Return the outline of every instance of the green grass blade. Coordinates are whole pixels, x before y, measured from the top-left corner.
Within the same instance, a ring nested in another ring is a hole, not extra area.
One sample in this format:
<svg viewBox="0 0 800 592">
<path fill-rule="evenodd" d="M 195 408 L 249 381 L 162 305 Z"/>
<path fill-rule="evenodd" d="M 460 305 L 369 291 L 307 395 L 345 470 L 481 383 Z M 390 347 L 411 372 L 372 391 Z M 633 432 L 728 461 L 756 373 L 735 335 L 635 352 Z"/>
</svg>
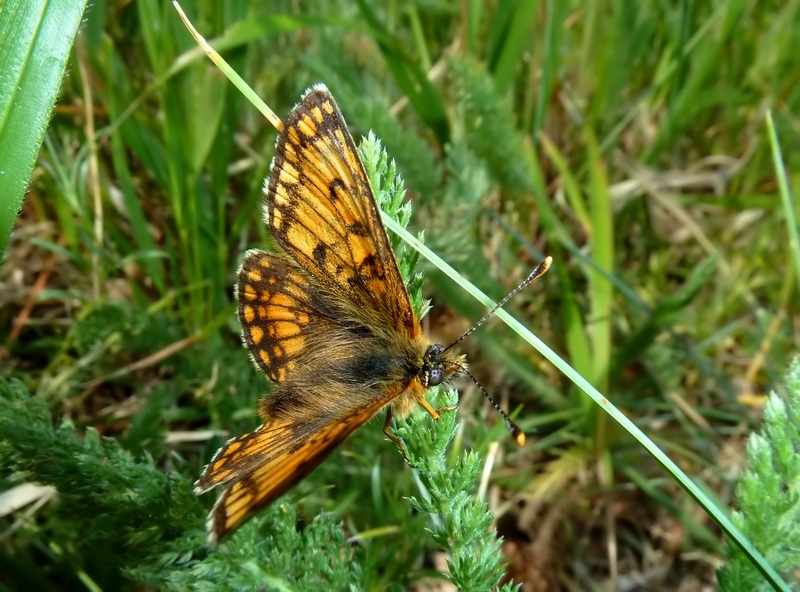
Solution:
<svg viewBox="0 0 800 592">
<path fill-rule="evenodd" d="M 84 9 L 84 0 L 63 0 L 55 1 L 39 0 L 35 2 L 0 2 L 0 121 L 0 253 L 4 252 L 38 155 L 60 87 L 66 64 Z"/>
<path fill-rule="evenodd" d="M 564 25 L 569 8 L 567 2 L 548 1 L 546 8 L 546 20 L 544 28 L 545 34 L 542 42 L 543 50 L 542 76 L 540 87 L 536 93 L 536 103 L 532 134 L 534 142 L 538 142 L 538 134 L 544 127 L 545 117 L 552 98 L 554 85 L 557 80 L 558 72 L 563 58 L 561 50 Z M 523 4 L 537 5 L 532 2 Z"/>
<path fill-rule="evenodd" d="M 523 57 L 525 52 L 529 50 L 532 39 L 530 33 L 536 15 L 539 9 L 538 3 L 533 2 L 523 2 L 516 5 L 513 15 L 508 22 L 508 29 L 504 36 L 497 61 L 494 65 L 493 76 L 498 93 L 502 95 L 508 90 L 521 66 L 525 62 Z"/>
<path fill-rule="evenodd" d="M 612 274 L 614 267 L 614 238 L 612 214 L 607 178 L 594 135 L 587 130 L 588 165 L 590 181 L 590 208 L 593 258 L 600 269 Z M 594 366 L 592 378 L 595 384 L 604 391 L 608 389 L 608 376 L 611 354 L 612 333 L 611 316 L 613 293 L 613 285 L 608 280 L 605 274 L 592 270 L 589 276 L 591 290 L 590 299 L 590 318 Z"/>
<path fill-rule="evenodd" d="M 795 279 L 800 287 L 800 240 L 796 215 L 798 205 L 794 202 L 786 172 L 784 161 L 771 112 L 767 112 L 767 125 L 781 201 L 786 222 L 792 260 L 795 268 Z"/>
</svg>

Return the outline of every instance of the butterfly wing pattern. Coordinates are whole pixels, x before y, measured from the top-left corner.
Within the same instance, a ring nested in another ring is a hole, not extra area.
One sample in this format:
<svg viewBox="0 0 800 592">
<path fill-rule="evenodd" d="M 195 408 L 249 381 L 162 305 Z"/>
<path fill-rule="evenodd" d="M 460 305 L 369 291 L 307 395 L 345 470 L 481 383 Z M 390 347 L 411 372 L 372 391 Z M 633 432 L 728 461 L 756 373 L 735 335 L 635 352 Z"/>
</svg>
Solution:
<svg viewBox="0 0 800 592">
<path fill-rule="evenodd" d="M 263 424 L 257 431 L 231 439 L 217 452 L 194 488 L 198 494 L 228 484 L 208 518 L 209 541 L 213 546 L 257 510 L 270 503 L 318 466 L 344 439 L 390 403 L 403 415 L 416 402 L 424 402 L 430 368 L 438 366 L 440 376 L 449 377 L 461 367 L 462 359 L 448 354 L 443 359 L 421 332 L 380 217 L 380 213 L 365 172 L 343 118 L 330 92 L 319 84 L 310 89 L 288 116 L 277 142 L 276 153 L 266 185 L 265 220 L 279 246 L 288 256 L 248 250 L 238 276 L 237 297 L 243 340 L 255 363 L 276 386 L 258 405 Z"/>
<path fill-rule="evenodd" d="M 268 181 L 266 221 L 279 245 L 317 280 L 357 306 L 365 307 L 380 315 L 385 326 L 392 326 L 412 337 L 420 333 L 419 323 L 414 318 L 408 295 L 387 237 L 369 181 L 345 122 L 330 92 L 323 85 L 316 85 L 304 96 L 301 105 L 292 111 L 278 140 L 273 172 Z"/>
</svg>

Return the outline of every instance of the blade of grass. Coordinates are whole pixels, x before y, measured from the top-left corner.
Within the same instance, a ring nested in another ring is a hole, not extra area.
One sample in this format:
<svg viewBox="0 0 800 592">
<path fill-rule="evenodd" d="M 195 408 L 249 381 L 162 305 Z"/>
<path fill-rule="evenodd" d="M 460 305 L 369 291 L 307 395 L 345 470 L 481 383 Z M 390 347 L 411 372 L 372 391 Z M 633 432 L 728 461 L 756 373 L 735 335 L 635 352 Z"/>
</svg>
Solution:
<svg viewBox="0 0 800 592">
<path fill-rule="evenodd" d="M 84 0 L 69 0 L 54 2 L 40 0 L 36 2 L 0 2 L 0 78 L 3 82 L 0 86 L 0 197 L 0 255 L 4 252 L 38 155 L 61 84 L 68 57 L 84 11 Z"/>
<path fill-rule="evenodd" d="M 514 13 L 509 20 L 509 27 L 502 39 L 502 45 L 499 50 L 499 54 L 493 70 L 495 85 L 499 94 L 504 94 L 511 85 L 519 69 L 525 62 L 523 58 L 524 53 L 529 50 L 532 39 L 530 32 L 534 22 L 534 18 L 539 9 L 538 2 L 521 2 L 516 5 Z M 540 95 L 547 95 L 548 88 L 540 88 Z M 546 10 L 551 13 L 549 5 Z"/>
<path fill-rule="evenodd" d="M 771 111 L 766 114 L 768 132 L 783 210 L 786 222 L 792 260 L 795 268 L 794 277 L 800 288 L 800 238 L 798 234 L 798 225 L 796 215 L 797 205 L 794 201 L 791 193 L 781 150 Z"/>
<path fill-rule="evenodd" d="M 611 206 L 608 188 L 608 182 L 594 135 L 588 129 L 586 134 L 590 188 L 591 241 L 593 258 L 600 269 L 612 274 L 614 266 L 614 238 Z M 590 289 L 590 319 L 592 342 L 592 355 L 594 362 L 592 377 L 594 383 L 602 392 L 608 389 L 608 377 L 611 353 L 611 311 L 613 287 L 604 274 L 592 270 L 589 275 Z"/>
<path fill-rule="evenodd" d="M 462 13 L 462 38 L 464 41 L 464 47 L 466 52 L 473 55 L 477 55 L 479 49 L 481 26 L 484 6 L 482 0 L 468 0 L 464 5 Z"/>
<path fill-rule="evenodd" d="M 546 7 L 545 35 L 543 43 L 542 75 L 536 95 L 536 105 L 531 137 L 537 142 L 539 131 L 543 129 L 547 109 L 550 104 L 553 90 L 563 56 L 562 51 L 562 39 L 567 12 L 569 8 L 568 3 L 549 0 Z M 523 4 L 537 5 L 532 2 Z"/>
<path fill-rule="evenodd" d="M 588 233 L 591 225 L 588 209 L 586 207 L 581 194 L 580 185 L 574 173 L 569 167 L 568 160 L 548 136 L 542 133 L 538 135 L 538 140 L 542 148 L 550 160 L 550 162 L 559 174 L 561 184 L 566 198 L 569 204 L 571 210 L 578 219 L 584 231 Z"/>
<path fill-rule="evenodd" d="M 162 154 L 154 142 L 147 142 L 144 138 L 145 130 L 131 121 L 117 133 L 110 134 L 109 149 L 116 180 L 125 208 L 134 244 L 131 248 L 137 252 L 159 252 L 159 248 L 151 235 L 145 210 L 136 189 L 135 177 L 131 170 L 128 155 L 129 151 L 136 153 L 148 153 L 154 155 L 154 164 L 162 163 L 164 159 L 158 157 Z M 116 92 L 109 93 L 106 104 L 113 119 L 120 110 L 128 89 L 125 83 L 125 70 L 119 56 L 110 45 L 106 45 L 105 61 L 109 80 L 115 80 Z M 144 259 L 141 264 L 160 293 L 167 290 L 167 281 L 160 261 L 153 259 Z M 155 166 L 148 170 L 156 171 L 159 169 Z M 138 145 L 143 146 L 139 151 L 135 150 Z"/>
</svg>

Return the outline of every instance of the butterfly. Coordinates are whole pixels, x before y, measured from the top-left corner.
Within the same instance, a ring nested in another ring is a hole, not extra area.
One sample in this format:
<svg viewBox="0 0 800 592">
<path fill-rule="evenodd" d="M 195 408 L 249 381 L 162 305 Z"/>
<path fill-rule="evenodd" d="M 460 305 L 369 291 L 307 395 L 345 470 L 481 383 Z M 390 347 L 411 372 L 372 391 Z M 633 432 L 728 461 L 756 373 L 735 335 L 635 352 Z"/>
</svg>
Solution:
<svg viewBox="0 0 800 592">
<path fill-rule="evenodd" d="M 311 86 L 285 120 L 265 187 L 264 219 L 282 253 L 274 254 L 254 249 L 246 252 L 238 276 L 236 296 L 245 345 L 255 363 L 275 386 L 258 404 L 262 425 L 253 432 L 231 439 L 216 453 L 195 485 L 197 495 L 219 486 L 226 486 L 206 521 L 210 545 L 215 545 L 256 511 L 271 503 L 311 472 L 355 430 L 386 408 L 383 432 L 402 449 L 402 445 L 390 430 L 392 415 L 407 416 L 418 403 L 436 420 L 440 413 L 425 400 L 427 390 L 467 370 L 464 358 L 447 347 L 431 342 L 422 331 L 392 251 L 376 200 L 354 143 L 335 100 L 324 85 Z M 518 442 L 524 441 L 524 434 L 504 414 Z"/>
</svg>

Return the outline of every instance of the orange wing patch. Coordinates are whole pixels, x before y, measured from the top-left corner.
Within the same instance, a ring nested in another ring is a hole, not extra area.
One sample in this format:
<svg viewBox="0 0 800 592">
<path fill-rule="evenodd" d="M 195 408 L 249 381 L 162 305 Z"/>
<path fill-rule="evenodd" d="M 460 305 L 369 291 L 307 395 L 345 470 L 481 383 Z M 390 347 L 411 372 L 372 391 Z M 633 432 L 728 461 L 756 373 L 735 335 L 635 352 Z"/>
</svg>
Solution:
<svg viewBox="0 0 800 592">
<path fill-rule="evenodd" d="M 250 250 L 246 254 L 238 275 L 237 296 L 239 307 L 239 316 L 243 329 L 243 339 L 254 361 L 274 383 L 281 384 L 297 369 L 298 358 L 307 352 L 308 334 L 326 330 L 330 325 L 330 320 L 322 316 L 325 306 L 314 294 L 309 284 L 310 280 L 299 268 L 283 258 L 257 250 Z"/>
<path fill-rule="evenodd" d="M 279 138 L 266 192 L 267 196 L 266 220 L 280 246 L 317 280 L 339 292 L 355 305 L 375 312 L 390 325 L 413 337 L 421 331 L 415 318 L 364 169 L 342 116 L 332 96 L 323 86 L 315 86 L 307 93 L 286 120 L 284 132 Z"/>
</svg>

